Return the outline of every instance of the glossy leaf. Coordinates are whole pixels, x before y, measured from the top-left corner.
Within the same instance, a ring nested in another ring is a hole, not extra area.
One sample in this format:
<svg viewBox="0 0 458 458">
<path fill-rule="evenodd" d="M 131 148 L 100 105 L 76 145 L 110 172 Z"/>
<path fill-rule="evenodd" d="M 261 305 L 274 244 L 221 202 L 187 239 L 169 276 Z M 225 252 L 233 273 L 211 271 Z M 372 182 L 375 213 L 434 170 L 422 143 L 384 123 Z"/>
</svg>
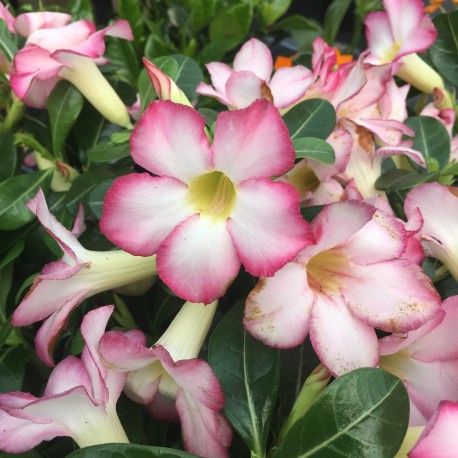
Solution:
<svg viewBox="0 0 458 458">
<path fill-rule="evenodd" d="M 455 86 L 458 86 L 458 38 L 457 34 L 458 26 L 458 11 L 454 11 L 448 13 L 439 15 L 434 18 L 433 22 L 438 32 L 438 36 L 433 44 L 429 49 L 429 54 L 432 61 L 443 77 Z"/>
<path fill-rule="evenodd" d="M 18 49 L 18 48 L 13 35 L 9 31 L 5 21 L 0 19 L 0 50 L 6 57 L 9 62 L 11 62 L 14 56 Z"/>
<path fill-rule="evenodd" d="M 9 133 L 5 133 L 0 136 L 0 159 L 1 163 L 0 172 L 0 182 L 4 180 L 13 176 L 16 168 L 17 158 L 16 148 L 14 147 L 13 136 Z"/>
<path fill-rule="evenodd" d="M 157 94 L 154 87 L 151 82 L 149 77 L 145 69 L 143 69 L 140 74 L 138 81 L 138 90 L 140 98 L 141 110 L 143 112 L 151 102 L 157 99 Z"/>
<path fill-rule="evenodd" d="M 19 240 L 5 255 L 0 261 L 0 269 L 4 268 L 6 266 L 12 262 L 21 255 L 24 250 L 25 246 L 25 244 L 24 240 Z"/>
<path fill-rule="evenodd" d="M 187 20 L 191 29 L 193 34 L 195 34 L 204 27 L 208 25 L 214 14 L 216 4 L 216 0 L 193 0 L 190 6 L 189 11 L 189 16 Z"/>
<path fill-rule="evenodd" d="M 292 15 L 278 22 L 272 29 L 275 31 L 284 31 L 292 35 L 294 41 L 298 51 L 301 52 L 312 52 L 312 42 L 321 32 L 321 26 L 316 22 L 299 15 Z"/>
<path fill-rule="evenodd" d="M 45 147 L 32 135 L 24 133 L 14 133 L 14 145 L 16 146 L 21 145 L 25 146 L 38 153 L 45 158 L 49 160 L 53 160 L 53 157 L 46 147 Z"/>
<path fill-rule="evenodd" d="M 342 23 L 345 16 L 353 0 L 334 0 L 328 7 L 325 14 L 324 21 L 323 39 L 331 46 L 334 41 Z"/>
<path fill-rule="evenodd" d="M 53 155 L 60 156 L 62 148 L 69 132 L 79 115 L 83 107 L 84 99 L 81 93 L 71 84 L 62 79 L 56 86 L 49 96 L 47 103 L 47 107 L 50 119 L 50 124 L 52 144 Z"/>
<path fill-rule="evenodd" d="M 104 444 L 95 446 L 85 447 L 66 456 L 69 458 L 98 458 L 106 456 L 120 458 L 190 458 L 195 456 L 179 450 L 159 447 L 130 444 Z"/>
<path fill-rule="evenodd" d="M 430 158 L 437 160 L 440 168 L 445 167 L 448 163 L 450 159 L 450 138 L 446 129 L 441 122 L 434 118 L 426 116 L 417 116 L 409 118 L 404 123 L 415 131 L 412 148 L 421 152 L 425 158 L 425 159 Z"/>
<path fill-rule="evenodd" d="M 68 5 L 68 10 L 72 16 L 74 20 L 81 19 L 85 19 L 89 20 L 93 22 L 94 20 L 92 9 L 91 0 L 71 0 Z"/>
<path fill-rule="evenodd" d="M 103 182 L 93 188 L 89 195 L 88 205 L 97 218 L 100 219 L 102 214 L 104 198 L 108 190 L 111 186 L 114 180 L 110 180 Z"/>
<path fill-rule="evenodd" d="M 0 361 L 0 372 L 2 375 L 0 378 L 0 393 L 5 393 L 15 391 L 20 391 L 22 387 L 25 371 L 26 352 L 22 346 L 17 346 L 15 347 L 11 347 L 7 350 L 3 352 Z"/>
<path fill-rule="evenodd" d="M 376 180 L 375 185 L 376 189 L 389 192 L 410 189 L 422 183 L 436 180 L 439 176 L 439 172 L 430 172 L 421 174 L 419 173 L 415 173 L 402 169 L 393 169 L 383 174 Z"/>
<path fill-rule="evenodd" d="M 120 18 L 126 19 L 129 23 L 132 29 L 134 37 L 136 43 L 142 39 L 143 35 L 144 23 L 143 6 L 144 2 L 140 0 L 118 0 L 118 14 Z"/>
<path fill-rule="evenodd" d="M 343 375 L 331 383 L 306 414 L 291 427 L 284 440 L 275 451 L 272 458 L 299 458 L 312 457 L 316 458 L 351 457 L 391 458 L 395 455 L 401 444 L 407 429 L 409 417 L 409 400 L 407 392 L 400 379 L 385 371 L 375 368 L 362 368 Z"/>
<path fill-rule="evenodd" d="M 291 6 L 292 0 L 268 0 L 263 2 L 259 2 L 259 7 L 261 19 L 263 23 L 267 26 L 272 25 L 276 21 L 284 14 L 285 14 L 289 7 Z"/>
<path fill-rule="evenodd" d="M 129 143 L 103 143 L 99 144 L 92 148 L 87 151 L 87 155 L 90 160 L 94 162 L 109 162 L 117 160 L 126 157 L 130 156 L 130 147 Z"/>
<path fill-rule="evenodd" d="M 49 187 L 54 169 L 49 169 L 44 171 L 14 176 L 5 181 L 0 184 L 0 230 L 13 230 L 21 227 L 33 219 L 34 215 L 24 206 L 36 193 L 39 187 L 43 188 L 45 192 Z"/>
<path fill-rule="evenodd" d="M 308 99 L 295 106 L 284 115 L 283 119 L 289 130 L 290 135 L 293 140 L 305 137 L 313 137 L 322 139 L 326 139 L 333 129 L 336 123 L 336 115 L 333 106 L 328 102 L 322 99 Z"/>
<path fill-rule="evenodd" d="M 106 54 L 110 61 L 110 66 L 114 67 L 116 71 L 116 75 L 121 79 L 129 84 L 133 87 L 136 87 L 136 83 L 141 69 L 140 62 L 136 53 L 135 48 L 132 42 L 122 39 L 114 38 L 109 41 Z"/>
<path fill-rule="evenodd" d="M 278 392 L 280 363 L 279 352 L 266 346 L 249 335 L 242 325 L 243 304 L 239 303 L 220 321 L 211 338 L 209 345 L 209 362 L 222 386 L 226 399 L 224 413 L 229 421 L 255 455 L 264 456 L 269 429 Z"/>
<path fill-rule="evenodd" d="M 312 159 L 322 163 L 330 164 L 335 161 L 335 153 L 333 147 L 327 142 L 318 138 L 308 137 L 306 138 L 297 138 L 293 140 L 293 144 L 297 158 L 303 159 L 304 158 Z"/>
</svg>

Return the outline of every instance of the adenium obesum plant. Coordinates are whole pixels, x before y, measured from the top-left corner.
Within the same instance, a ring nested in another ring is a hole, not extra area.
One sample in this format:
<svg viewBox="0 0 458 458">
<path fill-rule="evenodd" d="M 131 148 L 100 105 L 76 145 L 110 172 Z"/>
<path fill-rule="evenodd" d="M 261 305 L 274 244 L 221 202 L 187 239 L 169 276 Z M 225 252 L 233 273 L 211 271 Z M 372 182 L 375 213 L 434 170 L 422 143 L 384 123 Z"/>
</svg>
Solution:
<svg viewBox="0 0 458 458">
<path fill-rule="evenodd" d="M 49 21 L 43 20 L 41 13 L 27 13 L 17 17 L 14 24 L 16 31 L 27 38 L 26 45 L 15 54 L 12 64 L 10 80 L 13 91 L 26 105 L 36 108 L 45 108 L 48 96 L 60 79 L 66 79 L 79 89 L 80 91 L 97 110 L 111 122 L 126 127 L 130 127 L 130 119 L 127 109 L 115 91 L 102 74 L 97 66 L 108 61 L 102 57 L 105 51 L 104 35 L 106 35 L 132 40 L 133 36 L 129 23 L 122 19 L 112 25 L 97 31 L 94 24 L 87 20 L 80 20 L 69 24 L 72 16 L 65 14 L 54 16 Z"/>
<path fill-rule="evenodd" d="M 100 226 L 106 237 L 124 250 L 138 256 L 150 256 L 157 252 L 158 275 L 177 295 L 189 301 L 209 303 L 222 296 L 237 275 L 242 264 L 249 273 L 258 276 L 271 276 L 309 243 L 309 230 L 299 211 L 299 195 L 292 185 L 272 181 L 269 177 L 281 175 L 293 166 L 295 157 L 290 137 L 277 109 L 269 101 L 256 101 L 246 109 L 220 113 L 217 119 L 214 137 L 211 146 L 205 131 L 205 121 L 194 108 L 166 101 L 153 102 L 144 113 L 131 136 L 131 153 L 135 162 L 157 176 L 145 173 L 127 175 L 116 179 L 106 196 Z"/>
<path fill-rule="evenodd" d="M 13 326 L 25 326 L 45 319 L 35 338 L 36 351 L 39 357 L 49 366 L 53 366 L 52 353 L 53 347 L 61 330 L 66 326 L 70 312 L 85 299 L 100 292 L 143 281 L 149 286 L 156 273 L 155 257 L 137 257 L 120 250 L 98 252 L 86 250 L 77 239 L 84 227 L 82 207 L 78 215 L 72 232 L 68 230 L 49 212 L 44 195 L 40 189 L 35 197 L 26 205 L 37 217 L 42 226 L 56 241 L 64 253 L 61 260 L 47 264 L 36 278 L 28 293 L 16 309 L 11 320 Z"/>
<path fill-rule="evenodd" d="M 439 311 L 440 298 L 430 281 L 419 266 L 406 259 L 401 259 L 407 246 L 408 236 L 403 224 L 364 202 L 348 201 L 330 204 L 323 209 L 311 223 L 314 242 L 299 253 L 294 260 L 275 273 L 273 277 L 260 279 L 258 284 L 248 296 L 245 307 L 244 324 L 251 334 L 268 345 L 278 348 L 290 348 L 301 344 L 308 334 L 319 358 L 332 374 L 341 375 L 358 367 L 375 366 L 379 363 L 379 344 L 374 328 L 389 332 L 405 332 L 418 328 Z"/>
<path fill-rule="evenodd" d="M 80 447 L 113 442 L 128 443 L 128 439 L 116 413 L 116 403 L 122 391 L 127 374 L 109 370 L 102 363 L 97 350 L 98 345 L 114 306 L 105 306 L 87 313 L 81 325 L 81 332 L 86 344 L 80 359 L 74 356 L 68 356 L 55 367 L 50 376 L 45 390 L 41 398 L 28 393 L 16 392 L 0 394 L 0 450 L 12 453 L 18 453 L 30 450 L 41 442 L 59 436 L 71 436 Z"/>
<path fill-rule="evenodd" d="M 226 448 L 231 444 L 232 430 L 220 411 L 224 405 L 224 396 L 219 383 L 208 363 L 197 358 L 210 327 L 217 305 L 216 301 L 208 305 L 186 302 L 165 332 L 151 348 L 145 347 L 146 338 L 141 331 L 132 330 L 127 332 L 111 331 L 105 334 L 100 341 L 99 350 L 105 364 L 113 370 L 128 372 L 125 390 L 128 397 L 146 406 L 149 413 L 155 417 L 168 420 L 177 420 L 181 422 L 183 439 L 186 450 L 206 458 L 228 457 Z"/>
</svg>

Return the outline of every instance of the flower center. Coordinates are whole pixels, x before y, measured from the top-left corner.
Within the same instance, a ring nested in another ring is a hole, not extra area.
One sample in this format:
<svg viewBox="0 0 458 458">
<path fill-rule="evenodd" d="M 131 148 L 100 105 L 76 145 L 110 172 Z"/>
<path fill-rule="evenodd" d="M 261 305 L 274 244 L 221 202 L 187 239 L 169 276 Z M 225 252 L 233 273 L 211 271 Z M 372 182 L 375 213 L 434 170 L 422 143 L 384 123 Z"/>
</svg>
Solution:
<svg viewBox="0 0 458 458">
<path fill-rule="evenodd" d="M 322 293 L 335 292 L 340 290 L 341 284 L 341 276 L 344 272 L 348 264 L 346 256 L 333 249 L 329 249 L 316 255 L 311 258 L 306 266 L 308 282 L 310 286 L 315 292 Z"/>
<path fill-rule="evenodd" d="M 381 56 L 382 63 L 387 63 L 392 62 L 398 53 L 401 47 L 401 44 L 397 42 L 393 42 L 392 44 Z"/>
<path fill-rule="evenodd" d="M 234 206 L 236 198 L 236 191 L 234 186 L 230 179 L 223 173 L 218 171 L 214 171 L 200 176 L 191 181 L 189 185 L 188 198 L 189 203 L 196 211 L 202 215 L 216 219 L 226 219 L 230 214 Z"/>
</svg>

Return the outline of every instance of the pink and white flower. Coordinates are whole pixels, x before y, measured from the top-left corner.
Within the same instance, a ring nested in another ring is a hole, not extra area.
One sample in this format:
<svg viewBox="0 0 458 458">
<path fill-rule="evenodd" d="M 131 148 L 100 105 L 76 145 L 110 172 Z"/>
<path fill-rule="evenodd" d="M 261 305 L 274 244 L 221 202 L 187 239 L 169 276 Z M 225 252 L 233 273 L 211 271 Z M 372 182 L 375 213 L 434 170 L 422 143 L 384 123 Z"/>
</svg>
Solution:
<svg viewBox="0 0 458 458">
<path fill-rule="evenodd" d="M 254 100 L 265 98 L 273 102 L 277 108 L 284 109 L 293 105 L 301 99 L 312 82 L 312 72 L 301 65 L 279 68 L 272 77 L 273 65 L 272 54 L 266 45 L 253 38 L 244 44 L 235 57 L 232 68 L 222 62 L 212 62 L 206 65 L 211 77 L 212 85 L 200 83 L 195 91 L 199 94 L 206 95 L 217 99 L 228 107 L 238 109 L 248 107 Z"/>
<path fill-rule="evenodd" d="M 410 458 L 452 458 L 456 455 L 456 451 L 458 447 L 458 436 L 456 432 L 458 428 L 458 402 L 442 401 L 434 416 L 430 420 L 419 438 L 417 443 L 407 456 Z"/>
<path fill-rule="evenodd" d="M 108 332 L 102 337 L 99 347 L 100 354 L 108 367 L 120 371 L 129 371 L 125 388 L 126 395 L 135 401 L 145 405 L 150 414 L 157 418 L 171 420 L 180 420 L 185 447 L 187 451 L 206 458 L 214 458 L 227 457 L 227 450 L 232 438 L 232 430 L 220 412 L 224 405 L 224 396 L 219 383 L 208 363 L 197 358 L 211 324 L 217 305 L 217 301 L 208 305 L 186 302 L 169 327 L 153 347 L 146 348 L 146 339 L 142 332 L 134 330 L 124 333 L 117 331 Z"/>
<path fill-rule="evenodd" d="M 96 65 L 108 62 L 102 58 L 105 51 L 104 35 L 108 35 L 130 40 L 134 39 L 128 21 L 122 20 L 97 32 L 94 24 L 86 20 L 81 20 L 68 24 L 71 16 L 63 14 L 61 24 L 55 21 L 48 23 L 43 16 L 34 16 L 41 13 L 29 13 L 17 17 L 15 24 L 17 31 L 27 37 L 26 46 L 15 54 L 11 71 L 11 86 L 16 95 L 28 105 L 35 108 L 45 108 L 48 97 L 59 80 L 63 78 L 75 85 L 94 107 L 111 122 L 127 127 L 131 125 L 127 109 L 119 97 L 100 71 Z"/>
<path fill-rule="evenodd" d="M 444 301 L 440 310 L 432 319 L 418 329 L 411 331 L 406 335 L 397 333 L 380 339 L 380 359 L 379 366 L 399 377 L 403 382 L 409 394 L 410 402 L 410 426 L 424 426 L 437 409 L 441 400 L 458 401 L 458 386 L 456 382 L 458 378 L 458 337 L 456 331 L 458 324 L 458 296 L 453 296 Z"/>
<path fill-rule="evenodd" d="M 32 286 L 13 314 L 12 326 L 25 326 L 46 319 L 36 336 L 35 341 L 38 356 L 49 366 L 53 365 L 51 353 L 57 337 L 66 324 L 71 311 L 85 299 L 100 292 L 142 281 L 153 280 L 156 273 L 155 257 L 137 257 L 120 250 L 98 252 L 86 250 L 75 237 L 82 232 L 84 223 L 81 209 L 71 233 L 49 212 L 43 192 L 39 190 L 36 196 L 26 205 L 37 217 L 42 226 L 56 241 L 64 252 L 62 259 L 44 266 L 42 273 L 35 278 Z"/>
<path fill-rule="evenodd" d="M 408 218 L 418 209 L 423 217 L 424 223 L 422 228 L 419 233 L 419 237 L 426 254 L 440 260 L 446 267 L 454 278 L 458 281 L 458 241 L 456 237 L 458 229 L 458 188 L 445 186 L 435 182 L 433 183 L 426 183 L 418 186 L 409 192 L 406 198 L 404 206 L 405 212 Z"/>
<path fill-rule="evenodd" d="M 116 404 L 125 382 L 126 374 L 114 372 L 104 367 L 96 350 L 114 306 L 107 306 L 89 312 L 84 318 L 81 327 L 81 332 L 86 344 L 80 359 L 74 356 L 69 356 L 60 362 L 52 372 L 42 397 L 38 398 L 29 393 L 15 392 L 0 394 L 0 450 L 12 453 L 19 453 L 32 449 L 41 442 L 59 436 L 71 436 L 80 447 L 113 442 L 128 443 L 128 439 L 116 413 Z"/>
<path fill-rule="evenodd" d="M 320 359 L 334 375 L 341 375 L 358 367 L 377 366 L 379 359 L 379 344 L 374 328 L 389 332 L 405 332 L 418 328 L 439 312 L 440 298 L 428 278 L 417 264 L 401 258 L 407 246 L 408 235 L 402 223 L 363 202 L 348 201 L 334 203 L 325 207 L 310 224 L 316 242 L 302 250 L 294 260 L 281 269 L 272 278 L 262 278 L 256 287 L 248 296 L 245 307 L 244 325 L 251 334 L 268 345 L 278 348 L 290 348 L 301 344 L 309 333 L 312 344 Z"/>
<path fill-rule="evenodd" d="M 269 177 L 281 175 L 293 166 L 295 155 L 290 137 L 277 109 L 268 101 L 256 101 L 246 109 L 221 113 L 217 119 L 214 139 L 211 147 L 205 132 L 205 122 L 198 112 L 190 107 L 168 101 L 157 101 L 150 105 L 137 125 L 131 137 L 131 152 L 135 162 L 157 176 L 146 174 L 133 174 L 118 178 L 106 195 L 100 226 L 103 233 L 115 244 L 134 255 L 147 256 L 157 253 L 158 276 L 179 296 L 193 302 L 209 303 L 222 296 L 238 273 L 241 263 L 252 276 L 271 276 L 309 243 L 309 229 L 299 212 L 299 194 L 290 184 L 272 181 Z"/>
</svg>

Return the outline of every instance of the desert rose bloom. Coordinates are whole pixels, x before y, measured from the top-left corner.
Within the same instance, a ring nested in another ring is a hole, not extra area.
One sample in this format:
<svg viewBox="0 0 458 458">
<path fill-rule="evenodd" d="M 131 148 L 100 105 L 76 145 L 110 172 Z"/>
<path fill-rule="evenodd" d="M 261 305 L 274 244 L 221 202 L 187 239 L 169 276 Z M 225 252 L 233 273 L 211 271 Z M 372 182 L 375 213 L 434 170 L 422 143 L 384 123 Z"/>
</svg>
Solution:
<svg viewBox="0 0 458 458">
<path fill-rule="evenodd" d="M 453 296 L 444 301 L 440 310 L 432 319 L 418 329 L 409 332 L 407 336 L 403 334 L 394 334 L 380 339 L 380 359 L 379 366 L 401 378 L 408 391 L 411 405 L 409 426 L 424 426 L 438 408 L 439 402 L 443 400 L 458 401 L 458 386 L 456 382 L 458 378 L 458 338 L 456 332 L 458 324 L 458 296 Z"/>
<path fill-rule="evenodd" d="M 86 298 L 103 291 L 124 286 L 147 279 L 153 278 L 156 273 L 155 266 L 155 257 L 137 257 L 120 250 L 98 252 L 86 250 L 78 241 L 76 237 L 82 230 L 83 216 L 81 211 L 76 220 L 73 232 L 68 231 L 49 211 L 43 193 L 40 189 L 36 196 L 26 205 L 37 217 L 42 226 L 56 241 L 65 253 L 61 260 L 47 264 L 36 278 L 28 293 L 13 314 L 12 321 L 13 326 L 24 326 L 46 319 L 36 336 L 35 341 L 38 356 L 48 365 L 53 366 L 51 354 L 53 346 L 59 334 L 66 325 L 70 312 Z"/>
<path fill-rule="evenodd" d="M 410 458 L 452 458 L 456 456 L 456 452 L 458 448 L 458 437 L 457 433 L 458 425 L 458 402 L 442 401 L 434 416 L 430 420 L 421 435 L 417 443 L 407 456 Z"/>
<path fill-rule="evenodd" d="M 277 109 L 265 100 L 255 102 L 246 109 L 221 113 L 216 121 L 215 136 L 211 146 L 204 130 L 205 121 L 194 108 L 166 101 L 154 101 L 144 113 L 131 136 L 131 153 L 135 162 L 157 176 L 146 174 L 131 174 L 117 179 L 106 195 L 100 226 L 103 233 L 115 244 L 134 255 L 147 256 L 157 253 L 158 275 L 177 295 L 192 302 L 210 303 L 223 295 L 238 273 L 241 263 L 250 274 L 257 276 L 270 276 L 292 259 L 309 241 L 309 227 L 299 213 L 299 196 L 294 187 L 286 183 L 272 181 L 269 177 L 281 175 L 294 165 L 294 151 L 290 137 Z"/>
<path fill-rule="evenodd" d="M 80 20 L 68 25 L 69 16 L 64 24 L 50 28 L 36 28 L 44 25 L 34 15 L 40 13 L 29 13 L 16 19 L 15 26 L 19 33 L 27 37 L 26 46 L 15 54 L 11 71 L 11 86 L 16 95 L 28 105 L 35 108 L 45 108 L 48 96 L 61 78 L 66 79 L 79 89 L 80 91 L 97 110 L 110 121 L 125 127 L 131 126 L 127 109 L 112 87 L 98 69 L 97 64 L 107 63 L 102 57 L 105 51 L 104 35 L 133 40 L 130 24 L 124 20 L 119 20 L 114 24 L 96 32 L 94 24 L 86 20 Z"/>
<path fill-rule="evenodd" d="M 252 38 L 244 44 L 235 57 L 232 68 L 222 62 L 212 62 L 206 65 L 211 77 L 212 85 L 200 83 L 195 91 L 200 94 L 216 98 L 222 103 L 231 108 L 245 108 L 255 100 L 265 98 L 273 102 L 277 108 L 284 109 L 293 105 L 300 100 L 312 82 L 312 73 L 306 68 L 300 65 L 289 67 L 283 67 L 276 70 L 272 77 L 273 65 L 272 54 L 267 46 L 257 39 Z"/>
<path fill-rule="evenodd" d="M 363 202 L 348 201 L 334 203 L 326 206 L 311 223 L 315 243 L 302 250 L 294 260 L 281 269 L 272 278 L 262 278 L 248 297 L 245 308 L 244 323 L 248 331 L 267 345 L 279 348 L 290 348 L 301 344 L 309 333 L 312 344 L 320 359 L 333 375 L 341 375 L 358 367 L 377 366 L 379 359 L 379 344 L 374 328 L 389 332 L 406 332 L 419 327 L 439 311 L 440 297 L 420 267 L 408 260 L 400 259 L 405 250 L 408 236 L 402 223 Z"/>
<path fill-rule="evenodd" d="M 458 229 L 458 188 L 445 186 L 435 182 L 433 183 L 428 183 L 418 186 L 409 192 L 406 198 L 404 206 L 405 212 L 409 218 L 418 208 L 423 218 L 424 222 L 422 229 L 419 231 L 420 240 L 427 255 L 440 260 L 447 268 L 455 279 L 458 280 L 458 242 L 456 236 Z"/>
<path fill-rule="evenodd" d="M 129 371 L 125 389 L 127 396 L 139 403 L 146 405 L 149 412 L 156 418 L 171 420 L 180 420 L 185 447 L 187 451 L 206 458 L 228 457 L 226 449 L 230 444 L 232 437 L 232 430 L 220 412 L 224 405 L 224 396 L 219 383 L 208 363 L 197 358 L 210 327 L 217 305 L 217 301 L 208 305 L 186 302 L 169 327 L 152 348 L 145 347 L 146 337 L 139 331 L 129 331 L 125 333 L 114 331 L 106 333 L 100 341 L 99 351 L 107 366 L 115 370 Z"/>
<path fill-rule="evenodd" d="M 101 362 L 97 350 L 98 344 L 113 309 L 112 305 L 91 311 L 84 317 L 81 327 L 81 332 L 86 344 L 80 359 L 74 356 L 69 356 L 60 362 L 52 372 L 42 397 L 38 398 L 29 393 L 15 392 L 0 394 L 0 450 L 12 453 L 19 453 L 32 449 L 41 442 L 59 436 L 71 436 L 80 447 L 106 443 L 129 443 L 128 439 L 116 413 L 116 404 L 125 382 L 126 374 L 109 371 Z"/>
</svg>

